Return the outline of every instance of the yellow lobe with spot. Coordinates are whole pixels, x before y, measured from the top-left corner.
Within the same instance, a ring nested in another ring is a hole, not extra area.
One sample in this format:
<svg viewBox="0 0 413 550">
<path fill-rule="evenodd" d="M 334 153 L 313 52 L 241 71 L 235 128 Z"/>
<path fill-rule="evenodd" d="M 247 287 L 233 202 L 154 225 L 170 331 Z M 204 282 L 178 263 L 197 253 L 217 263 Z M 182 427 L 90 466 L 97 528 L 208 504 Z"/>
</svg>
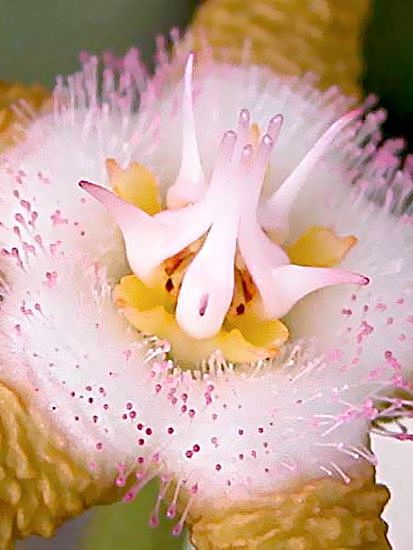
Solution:
<svg viewBox="0 0 413 550">
<path fill-rule="evenodd" d="M 228 361 L 236 363 L 251 362 L 270 357 L 279 351 L 279 347 L 288 339 L 288 329 L 279 321 L 261 321 L 251 312 L 247 314 L 244 320 L 239 319 L 243 316 L 228 318 L 220 332 L 214 337 L 201 340 L 190 337 L 179 326 L 174 315 L 175 301 L 168 292 L 161 287 L 149 288 L 133 274 L 122 278 L 114 293 L 114 299 L 116 304 L 123 312 L 131 324 L 142 332 L 155 335 L 170 342 L 173 358 L 184 363 L 192 364 L 201 362 L 218 349 Z"/>
</svg>

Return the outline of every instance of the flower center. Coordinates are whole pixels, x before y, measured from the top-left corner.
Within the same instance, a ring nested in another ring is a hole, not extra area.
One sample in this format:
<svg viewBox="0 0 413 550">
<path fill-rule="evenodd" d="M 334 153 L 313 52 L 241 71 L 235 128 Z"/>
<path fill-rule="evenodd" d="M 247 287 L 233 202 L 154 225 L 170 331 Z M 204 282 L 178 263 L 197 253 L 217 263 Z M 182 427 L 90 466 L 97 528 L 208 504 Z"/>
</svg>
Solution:
<svg viewBox="0 0 413 550">
<path fill-rule="evenodd" d="M 225 132 L 219 145 L 215 164 L 209 182 L 205 177 L 199 152 L 195 126 L 193 96 L 193 55 L 190 55 L 185 69 L 182 111 L 183 129 L 183 145 L 180 169 L 176 180 L 167 192 L 165 209 L 143 207 L 133 194 L 156 186 L 148 171 L 140 165 L 135 165 L 136 179 L 124 198 L 102 187 L 84 181 L 79 184 L 103 204 L 115 218 L 123 234 L 130 267 L 137 277 L 150 289 L 159 285 L 160 277 L 168 275 L 164 289 L 176 299 L 173 313 L 180 328 L 185 334 L 196 340 L 210 339 L 218 335 L 230 313 L 243 314 L 250 301 L 256 318 L 264 321 L 281 319 L 302 298 L 313 291 L 332 285 L 345 284 L 366 285 L 367 277 L 333 267 L 356 241 L 352 238 L 340 239 L 329 230 L 314 227 L 306 237 L 308 244 L 297 242 L 289 254 L 285 244 L 289 231 L 290 212 L 296 198 L 310 171 L 340 131 L 360 114 L 355 111 L 347 114 L 332 125 L 310 150 L 286 180 L 265 202 L 261 200 L 261 190 L 269 165 L 272 151 L 282 127 L 282 115 L 277 115 L 270 120 L 265 133 L 261 138 L 258 126 L 251 123 L 249 110 L 241 110 L 236 129 Z M 305 255 L 317 239 L 327 240 L 337 259 L 323 262 L 299 262 L 300 250 Z M 108 169 L 117 171 L 112 163 Z"/>
</svg>

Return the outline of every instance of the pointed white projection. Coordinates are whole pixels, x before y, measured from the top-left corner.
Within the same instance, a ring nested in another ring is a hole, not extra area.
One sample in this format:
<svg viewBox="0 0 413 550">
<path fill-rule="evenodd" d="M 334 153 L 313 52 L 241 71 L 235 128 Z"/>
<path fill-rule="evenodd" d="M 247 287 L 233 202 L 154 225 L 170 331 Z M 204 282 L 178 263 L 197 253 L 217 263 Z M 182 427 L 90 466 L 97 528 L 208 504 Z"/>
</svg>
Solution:
<svg viewBox="0 0 413 550">
<path fill-rule="evenodd" d="M 196 132 L 193 105 L 193 73 L 194 55 L 190 54 L 185 68 L 182 112 L 183 124 L 183 141 L 181 166 L 176 180 L 167 193 L 167 209 L 154 216 L 149 215 L 103 188 L 84 181 L 80 183 L 81 187 L 102 203 L 114 217 L 122 232 L 131 269 L 138 277 L 148 282 L 155 271 L 165 261 L 198 239 L 203 238 L 200 249 L 185 272 L 177 300 L 176 315 L 177 322 L 186 333 L 197 339 L 212 337 L 220 330 L 233 299 L 235 258 L 238 249 L 259 292 L 265 317 L 277 319 L 283 317 L 300 300 L 309 293 L 328 286 L 344 284 L 366 285 L 369 280 L 364 276 L 337 269 L 302 267 L 291 264 L 288 256 L 280 244 L 288 232 L 289 215 L 294 201 L 313 167 L 342 129 L 360 116 L 358 111 L 350 112 L 334 123 L 314 145 L 292 173 L 266 203 L 262 211 L 258 213 L 263 182 L 269 166 L 272 151 L 282 127 L 283 118 L 278 114 L 269 121 L 266 134 L 260 139 L 256 126 L 251 124 L 250 112 L 244 108 L 239 114 L 236 131 L 226 131 L 219 146 L 215 166 L 208 186 L 203 176 Z M 267 235 L 275 232 L 279 239 L 275 242 Z"/>
</svg>

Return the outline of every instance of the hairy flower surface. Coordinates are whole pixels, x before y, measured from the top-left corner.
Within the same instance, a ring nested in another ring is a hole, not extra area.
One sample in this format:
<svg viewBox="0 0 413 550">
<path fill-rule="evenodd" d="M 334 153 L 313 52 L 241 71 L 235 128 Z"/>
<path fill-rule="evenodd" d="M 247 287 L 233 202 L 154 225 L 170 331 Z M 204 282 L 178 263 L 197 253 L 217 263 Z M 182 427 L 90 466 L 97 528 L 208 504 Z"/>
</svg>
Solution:
<svg viewBox="0 0 413 550">
<path fill-rule="evenodd" d="M 333 89 L 319 93 L 310 77 L 286 79 L 261 68 L 218 64 L 211 59 L 193 68 L 193 57 L 178 55 L 172 65 L 163 54 L 156 75 L 149 80 L 133 49 L 123 60 L 106 59 L 100 88 L 95 57 L 85 59 L 82 71 L 56 84 L 53 112 L 32 122 L 24 142 L 2 156 L 0 217 L 2 287 L 0 356 L 2 380 L 21 389 L 29 403 L 36 404 L 72 443 L 71 453 L 95 472 L 111 476 L 129 501 L 153 476 L 162 479 L 160 494 L 152 522 L 156 524 L 160 501 L 167 498 L 169 517 L 175 517 L 177 504 L 183 511 L 173 532 L 180 533 L 187 514 L 263 500 L 272 492 L 286 489 L 299 480 L 335 478 L 348 482 L 363 462 L 375 463 L 367 444 L 370 427 L 388 433 L 381 420 L 396 417 L 410 406 L 408 376 L 412 360 L 412 233 L 408 199 L 412 189 L 410 159 L 401 165 L 399 140 L 382 143 L 379 127 L 384 113 L 353 108 L 352 101 Z M 394 435 L 402 439 L 410 437 L 402 430 Z"/>
</svg>

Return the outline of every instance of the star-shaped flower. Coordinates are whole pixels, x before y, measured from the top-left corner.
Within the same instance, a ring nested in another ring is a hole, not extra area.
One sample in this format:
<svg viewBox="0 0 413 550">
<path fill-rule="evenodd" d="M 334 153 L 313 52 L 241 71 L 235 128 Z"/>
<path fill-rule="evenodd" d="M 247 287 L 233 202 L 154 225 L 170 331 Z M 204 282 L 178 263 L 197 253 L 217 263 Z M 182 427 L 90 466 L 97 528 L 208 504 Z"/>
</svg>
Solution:
<svg viewBox="0 0 413 550">
<path fill-rule="evenodd" d="M 2 379 L 12 384 L 19 379 L 28 403 L 41 402 L 44 413 L 84 467 L 124 490 L 124 500 L 132 500 L 147 481 L 158 476 L 162 484 L 152 523 L 156 525 L 160 502 L 166 499 L 168 517 L 180 516 L 173 530 L 177 535 L 189 520 L 198 546 L 219 532 L 221 548 L 239 532 L 248 543 L 256 536 L 273 542 L 291 535 L 268 524 L 267 515 L 274 517 L 274 494 L 284 495 L 279 510 L 319 498 L 320 510 L 327 510 L 333 494 L 342 510 L 351 510 L 351 529 L 339 522 L 332 541 L 345 547 L 357 526 L 361 543 L 372 541 L 385 548 L 385 531 L 378 516 L 386 497 L 381 489 L 373 487 L 368 435 L 372 427 L 388 432 L 382 422 L 409 408 L 412 324 L 412 239 L 408 197 L 412 189 L 409 160 L 403 167 L 398 157 L 399 142 L 390 141 L 377 148 L 382 113 L 357 109 L 335 89 L 320 93 L 307 78 L 286 80 L 260 68 L 204 62 L 194 69 L 192 54 L 161 67 L 152 80 L 146 80 L 134 50 L 120 64 L 110 59 L 99 90 L 96 58 L 87 60 L 82 71 L 56 87 L 53 113 L 37 119 L 27 132 L 27 139 L 1 159 Z M 297 536 L 321 539 L 329 529 L 316 518 L 310 535 L 303 527 L 301 514 L 293 519 Z M 252 518 L 258 509 L 257 533 L 243 529 L 239 516 Z M 228 530 L 215 528 L 222 518 Z M 185 63 L 183 79 L 175 80 Z"/>
</svg>

